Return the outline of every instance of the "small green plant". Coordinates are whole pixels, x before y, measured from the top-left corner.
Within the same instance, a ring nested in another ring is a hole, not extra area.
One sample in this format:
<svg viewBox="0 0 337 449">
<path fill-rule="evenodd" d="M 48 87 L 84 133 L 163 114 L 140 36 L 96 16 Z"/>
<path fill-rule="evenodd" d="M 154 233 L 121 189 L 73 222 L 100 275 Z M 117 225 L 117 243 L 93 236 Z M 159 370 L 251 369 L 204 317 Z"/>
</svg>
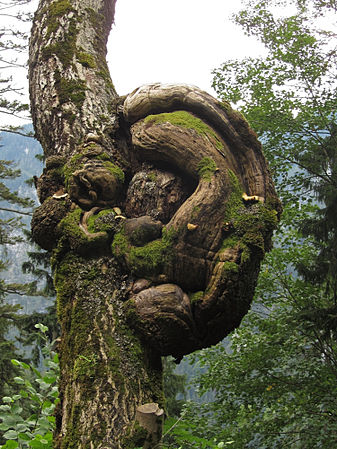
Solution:
<svg viewBox="0 0 337 449">
<path fill-rule="evenodd" d="M 0 407 L 0 431 L 2 433 L 2 440 L 6 442 L 0 448 L 12 449 L 19 448 L 52 449 L 52 437 L 56 419 L 52 416 L 56 405 L 59 401 L 57 384 L 59 376 L 59 363 L 57 354 L 53 350 L 53 342 L 49 342 L 47 335 L 48 328 L 41 324 L 34 325 L 39 331 L 44 344 L 42 351 L 44 358 L 44 367 L 40 370 L 29 364 L 16 360 L 12 360 L 13 365 L 17 366 L 21 372 L 21 376 L 14 377 L 14 380 L 20 389 L 19 393 L 11 396 L 3 397 Z"/>
</svg>

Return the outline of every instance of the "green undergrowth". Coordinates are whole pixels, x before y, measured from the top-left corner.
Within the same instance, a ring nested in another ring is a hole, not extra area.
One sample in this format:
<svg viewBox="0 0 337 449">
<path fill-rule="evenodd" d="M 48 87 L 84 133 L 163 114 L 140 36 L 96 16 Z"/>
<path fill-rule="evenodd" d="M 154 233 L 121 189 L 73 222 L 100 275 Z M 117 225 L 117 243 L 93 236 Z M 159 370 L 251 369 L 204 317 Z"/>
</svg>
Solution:
<svg viewBox="0 0 337 449">
<path fill-rule="evenodd" d="M 1 439 L 6 442 L 0 447 L 4 449 L 13 449 L 17 448 L 22 449 L 30 448 L 43 449 L 52 449 L 53 445 L 53 432 L 55 428 L 55 418 L 53 415 L 55 408 L 59 401 L 58 394 L 59 366 L 59 362 L 57 354 L 53 350 L 54 342 L 49 342 L 47 335 L 48 328 L 40 323 L 35 325 L 35 328 L 39 330 L 39 335 L 43 345 L 41 349 L 43 356 L 43 367 L 37 367 L 18 360 L 11 360 L 12 364 L 19 370 L 19 374 L 14 379 L 19 391 L 11 396 L 3 396 L 0 408 L 0 422 Z"/>
</svg>

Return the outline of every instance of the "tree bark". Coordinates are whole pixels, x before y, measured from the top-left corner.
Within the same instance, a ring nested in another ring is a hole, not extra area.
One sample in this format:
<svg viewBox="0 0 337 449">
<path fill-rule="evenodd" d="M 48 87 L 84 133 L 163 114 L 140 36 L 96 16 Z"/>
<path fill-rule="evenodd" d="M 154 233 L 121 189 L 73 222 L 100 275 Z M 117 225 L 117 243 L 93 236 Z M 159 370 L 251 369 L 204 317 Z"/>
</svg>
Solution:
<svg viewBox="0 0 337 449">
<path fill-rule="evenodd" d="M 133 449 L 140 446 L 149 447 L 160 440 L 161 413 L 156 415 L 154 428 L 135 417 L 163 407 L 161 356 L 172 354 L 178 361 L 183 355 L 218 342 L 238 325 L 250 306 L 262 258 L 271 245 L 271 235 L 277 224 L 281 209 L 260 144 L 242 116 L 197 88 L 184 85 L 153 85 L 140 87 L 125 98 L 118 97 L 113 87 L 105 60 L 107 40 L 114 14 L 115 0 L 41 0 L 35 16 L 30 45 L 30 88 L 33 118 L 36 135 L 44 148 L 46 167 L 37 184 L 41 205 L 34 214 L 32 222 L 33 237 L 42 247 L 51 250 L 57 296 L 58 315 L 62 330 L 59 350 L 61 367 L 60 404 L 56 416 L 55 448 Z"/>
</svg>

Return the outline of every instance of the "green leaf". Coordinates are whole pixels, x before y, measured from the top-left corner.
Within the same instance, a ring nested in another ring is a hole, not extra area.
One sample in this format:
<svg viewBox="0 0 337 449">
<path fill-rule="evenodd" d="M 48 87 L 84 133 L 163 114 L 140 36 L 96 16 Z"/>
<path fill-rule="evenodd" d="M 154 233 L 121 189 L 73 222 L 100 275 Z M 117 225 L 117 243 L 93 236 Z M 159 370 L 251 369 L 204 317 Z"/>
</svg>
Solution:
<svg viewBox="0 0 337 449">
<path fill-rule="evenodd" d="M 12 408 L 8 405 L 0 405 L 0 412 L 4 412 L 12 410 L 10 409 Z"/>
<path fill-rule="evenodd" d="M 13 359 L 12 358 L 11 363 L 16 366 L 21 366 L 21 362 L 15 359 Z"/>
<path fill-rule="evenodd" d="M 40 323 L 36 324 L 35 323 L 35 328 L 39 329 L 41 332 L 46 333 L 48 331 L 48 327 Z"/>
<path fill-rule="evenodd" d="M 56 382 L 57 381 L 57 377 L 55 376 L 47 375 L 42 378 L 45 383 L 48 384 L 52 384 Z"/>
<path fill-rule="evenodd" d="M 13 430 L 9 430 L 3 434 L 3 438 L 8 439 L 6 440 L 10 440 L 17 439 L 18 435 L 19 434 L 15 431 Z"/>
<path fill-rule="evenodd" d="M 18 423 L 24 422 L 24 420 L 22 417 L 22 416 L 14 414 L 7 414 L 6 416 L 2 417 L 3 421 L 3 423 L 11 427 L 15 427 Z"/>
<path fill-rule="evenodd" d="M 11 428 L 12 426 L 9 425 L 3 422 L 1 423 L 0 424 L 0 431 L 5 431 Z"/>
<path fill-rule="evenodd" d="M 18 435 L 19 438 L 24 441 L 31 441 L 32 439 L 32 435 L 29 433 L 24 433 L 20 432 Z"/>
<path fill-rule="evenodd" d="M 40 435 L 36 435 L 35 439 L 30 442 L 30 447 L 34 449 L 52 449 L 52 447 L 49 441 L 44 438 Z"/>
<path fill-rule="evenodd" d="M 19 446 L 18 442 L 12 440 L 8 440 L 10 441 L 7 441 L 5 445 L 1 446 L 2 449 L 14 449 L 18 447 Z"/>
<path fill-rule="evenodd" d="M 18 384 L 24 384 L 25 382 L 25 380 L 21 377 L 16 376 L 18 377 L 14 377 L 14 381 Z"/>
</svg>

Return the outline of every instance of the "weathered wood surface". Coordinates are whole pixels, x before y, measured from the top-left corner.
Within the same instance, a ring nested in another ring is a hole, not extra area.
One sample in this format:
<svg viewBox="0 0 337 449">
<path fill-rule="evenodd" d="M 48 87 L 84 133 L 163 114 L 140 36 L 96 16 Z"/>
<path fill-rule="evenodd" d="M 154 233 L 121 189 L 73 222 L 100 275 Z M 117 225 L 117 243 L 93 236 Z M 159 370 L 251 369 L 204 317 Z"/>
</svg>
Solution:
<svg viewBox="0 0 337 449">
<path fill-rule="evenodd" d="M 106 43 L 113 17 L 115 1 L 105 0 L 41 0 L 33 25 L 30 49 L 30 86 L 34 126 L 47 158 L 44 172 L 37 182 L 41 205 L 34 214 L 32 228 L 34 238 L 43 247 L 53 252 L 58 314 L 62 330 L 60 349 L 61 370 L 60 403 L 56 418 L 55 448 L 131 449 L 148 443 L 148 430 L 136 426 L 136 409 L 149 402 L 164 406 L 160 356 L 171 354 L 179 360 L 183 355 L 218 342 L 238 325 L 250 306 L 261 262 L 266 251 L 270 248 L 272 232 L 277 224 L 281 209 L 260 144 L 244 118 L 227 104 L 223 104 L 198 88 L 185 85 L 152 85 L 140 87 L 124 98 L 117 97 L 105 61 Z"/>
</svg>

